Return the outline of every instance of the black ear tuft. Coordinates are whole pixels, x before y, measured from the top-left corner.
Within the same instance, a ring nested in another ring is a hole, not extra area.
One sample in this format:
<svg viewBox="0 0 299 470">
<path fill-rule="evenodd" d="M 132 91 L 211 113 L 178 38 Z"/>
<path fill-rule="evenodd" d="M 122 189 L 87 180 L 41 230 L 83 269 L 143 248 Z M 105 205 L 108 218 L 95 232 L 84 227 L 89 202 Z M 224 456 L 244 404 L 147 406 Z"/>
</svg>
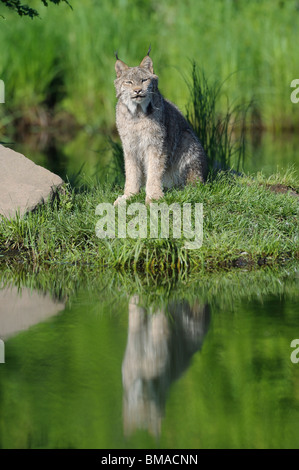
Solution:
<svg viewBox="0 0 299 470">
<path fill-rule="evenodd" d="M 151 45 L 149 45 L 149 49 L 148 50 L 147 55 L 148 57 L 151 51 Z"/>
</svg>

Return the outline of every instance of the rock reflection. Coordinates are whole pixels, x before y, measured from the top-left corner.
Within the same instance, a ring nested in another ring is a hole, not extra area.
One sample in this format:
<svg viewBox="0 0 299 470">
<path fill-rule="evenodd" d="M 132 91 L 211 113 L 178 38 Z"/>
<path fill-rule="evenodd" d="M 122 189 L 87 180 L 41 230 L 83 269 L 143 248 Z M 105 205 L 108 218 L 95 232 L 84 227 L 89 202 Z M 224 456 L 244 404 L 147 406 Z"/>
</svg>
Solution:
<svg viewBox="0 0 299 470">
<path fill-rule="evenodd" d="M 200 349 L 209 324 L 210 315 L 208 305 L 196 303 L 190 305 L 187 301 L 169 303 L 166 314 L 162 309 L 154 311 L 139 306 L 139 299 L 137 295 L 130 299 L 129 306 L 129 316 L 128 339 L 122 367 L 122 375 L 124 391 L 123 408 L 124 431 L 127 436 L 137 429 L 145 429 L 155 436 L 159 436 L 168 390 L 172 382 L 180 376 L 187 368 L 194 353 Z"/>
<path fill-rule="evenodd" d="M 54 301 L 50 295 L 50 294 L 32 290 L 28 288 L 19 289 L 16 287 L 4 287 L 0 285 L 0 338 L 5 340 L 14 335 L 57 314 L 65 308 L 64 302 Z"/>
</svg>

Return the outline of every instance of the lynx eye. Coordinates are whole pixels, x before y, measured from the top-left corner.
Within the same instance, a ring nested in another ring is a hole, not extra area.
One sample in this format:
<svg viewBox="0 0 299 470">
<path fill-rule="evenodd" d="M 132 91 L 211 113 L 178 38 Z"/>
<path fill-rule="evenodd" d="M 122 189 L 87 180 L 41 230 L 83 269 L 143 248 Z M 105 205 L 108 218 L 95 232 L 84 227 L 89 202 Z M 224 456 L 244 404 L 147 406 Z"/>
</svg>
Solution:
<svg viewBox="0 0 299 470">
<path fill-rule="evenodd" d="M 148 78 L 145 78 L 141 80 L 143 82 L 141 83 L 148 81 Z"/>
<path fill-rule="evenodd" d="M 125 82 L 126 84 L 131 85 L 133 84 L 133 82 L 129 80 Z"/>
</svg>

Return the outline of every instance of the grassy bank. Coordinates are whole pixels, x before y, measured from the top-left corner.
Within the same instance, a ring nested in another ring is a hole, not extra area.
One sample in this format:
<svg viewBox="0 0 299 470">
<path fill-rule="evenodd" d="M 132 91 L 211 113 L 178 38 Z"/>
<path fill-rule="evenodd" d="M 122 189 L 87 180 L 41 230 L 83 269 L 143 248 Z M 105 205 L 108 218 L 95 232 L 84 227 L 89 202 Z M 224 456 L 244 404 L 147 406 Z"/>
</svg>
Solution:
<svg viewBox="0 0 299 470">
<path fill-rule="evenodd" d="M 255 105 L 249 118 L 255 125 L 278 129 L 297 127 L 299 122 L 297 105 L 290 101 L 290 82 L 298 76 L 297 59 L 297 34 L 299 23 L 299 12 L 296 0 L 284 1 L 274 0 L 250 1 L 216 0 L 209 2 L 194 0 L 183 2 L 148 0 L 118 0 L 114 2 L 89 0 L 82 2 L 72 0 L 73 11 L 67 5 L 40 7 L 40 1 L 30 3 L 34 6 L 38 5 L 42 20 L 21 18 L 6 11 L 1 12 L 6 18 L 0 18 L 0 79 L 4 80 L 6 88 L 6 102 L 0 109 L 3 124 L 8 124 L 10 111 L 14 111 L 14 117 L 26 118 L 36 124 L 47 123 L 47 114 L 40 109 L 48 109 L 50 113 L 66 112 L 76 117 L 77 121 L 89 129 L 110 128 L 114 125 L 114 50 L 118 50 L 120 57 L 131 65 L 137 64 L 146 52 L 150 42 L 156 71 L 160 78 L 161 89 L 167 97 L 177 103 L 183 110 L 189 93 L 184 78 L 189 76 L 191 59 L 203 66 L 208 77 L 218 78 L 220 83 L 225 80 L 224 93 L 219 106 L 226 110 L 226 95 L 232 104 L 235 100 L 247 103 L 254 96 Z"/>
<path fill-rule="evenodd" d="M 299 185 L 298 178 L 290 172 L 284 175 L 278 174 L 266 179 L 261 174 L 254 178 L 221 173 L 212 181 L 204 185 L 189 186 L 182 190 L 170 190 L 162 200 L 168 204 L 177 203 L 181 205 L 185 202 L 191 203 L 202 202 L 204 214 L 203 231 L 203 243 L 201 249 L 186 249 L 184 235 L 180 238 L 172 238 L 171 233 L 169 239 L 157 238 L 98 238 L 95 233 L 95 227 L 100 217 L 95 214 L 96 205 L 103 202 L 112 203 L 121 192 L 120 188 L 108 189 L 101 185 L 78 192 L 68 190 L 53 202 L 41 207 L 23 218 L 9 221 L 3 218 L 0 227 L 0 250 L 3 255 L 6 251 L 17 257 L 29 260 L 36 265 L 47 263 L 66 263 L 87 264 L 155 273 L 164 272 L 171 270 L 196 271 L 203 269 L 216 269 L 220 267 L 245 266 L 257 267 L 262 264 L 273 264 L 299 258 L 298 221 L 299 206 L 298 201 Z M 144 192 L 133 198 L 132 202 L 144 202 L 145 196 Z M 127 225 L 133 217 L 127 216 Z"/>
</svg>

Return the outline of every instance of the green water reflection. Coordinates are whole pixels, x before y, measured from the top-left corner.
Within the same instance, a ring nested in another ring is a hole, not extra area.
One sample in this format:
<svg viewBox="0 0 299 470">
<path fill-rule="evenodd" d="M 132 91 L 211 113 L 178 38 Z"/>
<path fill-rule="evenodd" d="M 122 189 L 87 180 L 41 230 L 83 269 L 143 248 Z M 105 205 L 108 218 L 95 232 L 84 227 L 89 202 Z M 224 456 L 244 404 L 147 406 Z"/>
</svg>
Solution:
<svg viewBox="0 0 299 470">
<path fill-rule="evenodd" d="M 5 268 L 1 272 L 2 291 L 0 329 L 9 318 L 16 328 L 5 332 L 5 364 L 0 364 L 0 448 L 7 448 L 230 448 L 282 448 L 299 446 L 299 365 L 291 362 L 291 340 L 299 338 L 298 279 L 298 265 L 274 272 L 266 269 L 254 273 L 239 271 L 197 276 L 187 282 L 186 278 L 158 280 L 132 278 L 107 271 L 105 274 L 71 268 L 58 271 L 54 268 L 30 274 Z M 30 314 L 30 297 L 32 301 L 31 311 L 37 317 L 21 332 L 19 327 Z M 20 312 L 15 306 L 22 296 L 27 309 L 20 304 Z M 44 308 L 42 298 L 48 303 Z M 43 319 L 37 316 L 43 311 Z"/>
<path fill-rule="evenodd" d="M 78 179 L 74 177 L 79 174 L 88 182 L 98 180 L 102 183 L 115 178 L 115 168 L 112 156 L 112 152 L 107 135 L 100 133 L 93 135 L 82 129 L 71 141 L 63 142 L 47 135 L 43 139 L 41 134 L 33 135 L 25 141 L 7 145 L 15 150 L 21 152 L 36 163 L 58 174 L 64 179 L 68 178 L 73 184 L 78 184 Z M 265 175 L 269 176 L 279 170 L 283 173 L 290 166 L 299 171 L 299 154 L 297 150 L 299 145 L 299 134 L 283 134 L 275 135 L 269 132 L 247 134 L 247 149 L 242 171 L 252 174 L 262 170 Z M 232 162 L 232 166 L 237 169 L 237 162 Z"/>
</svg>

